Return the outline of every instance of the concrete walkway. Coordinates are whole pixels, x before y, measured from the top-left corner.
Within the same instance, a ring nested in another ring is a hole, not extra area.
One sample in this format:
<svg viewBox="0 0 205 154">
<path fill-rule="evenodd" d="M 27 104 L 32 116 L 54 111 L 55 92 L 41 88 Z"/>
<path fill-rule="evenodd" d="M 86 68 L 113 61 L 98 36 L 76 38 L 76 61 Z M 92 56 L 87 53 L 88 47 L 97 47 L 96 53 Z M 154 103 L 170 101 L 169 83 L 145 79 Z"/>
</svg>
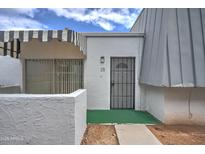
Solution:
<svg viewBox="0 0 205 154">
<path fill-rule="evenodd" d="M 141 124 L 123 124 L 121 125 L 115 125 L 115 127 L 119 142 L 120 145 L 158 145 L 162 144 L 160 142 L 152 133 L 145 125 Z"/>
</svg>

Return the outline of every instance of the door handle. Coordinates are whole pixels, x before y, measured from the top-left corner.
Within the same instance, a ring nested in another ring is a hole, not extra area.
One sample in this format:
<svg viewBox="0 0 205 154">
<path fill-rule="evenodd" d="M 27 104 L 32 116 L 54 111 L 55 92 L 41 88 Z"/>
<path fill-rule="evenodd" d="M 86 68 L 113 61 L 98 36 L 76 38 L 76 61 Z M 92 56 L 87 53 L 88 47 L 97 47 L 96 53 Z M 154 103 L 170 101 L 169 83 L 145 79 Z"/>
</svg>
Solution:
<svg viewBox="0 0 205 154">
<path fill-rule="evenodd" d="M 113 83 L 112 81 L 111 86 L 114 86 L 114 82 Z"/>
</svg>

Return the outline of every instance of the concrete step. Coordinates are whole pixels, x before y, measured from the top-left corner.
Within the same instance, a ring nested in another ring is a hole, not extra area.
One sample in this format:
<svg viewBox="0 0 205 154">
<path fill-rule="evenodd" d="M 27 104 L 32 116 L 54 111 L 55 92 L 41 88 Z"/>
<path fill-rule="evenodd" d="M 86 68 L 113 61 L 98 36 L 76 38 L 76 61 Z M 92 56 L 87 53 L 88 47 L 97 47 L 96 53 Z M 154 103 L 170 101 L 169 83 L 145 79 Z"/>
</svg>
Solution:
<svg viewBox="0 0 205 154">
<path fill-rule="evenodd" d="M 160 145 L 161 143 L 152 133 L 145 125 L 141 124 L 121 124 L 119 125 L 115 125 L 115 127 L 119 142 L 119 144 L 124 145 Z"/>
</svg>

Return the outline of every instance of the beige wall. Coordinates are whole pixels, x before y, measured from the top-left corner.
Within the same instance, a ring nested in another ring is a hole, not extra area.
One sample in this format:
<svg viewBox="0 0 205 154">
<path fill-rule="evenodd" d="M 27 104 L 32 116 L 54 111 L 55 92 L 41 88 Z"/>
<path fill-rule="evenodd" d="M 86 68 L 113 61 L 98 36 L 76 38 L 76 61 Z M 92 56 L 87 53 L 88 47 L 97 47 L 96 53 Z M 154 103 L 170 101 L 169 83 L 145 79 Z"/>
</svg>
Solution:
<svg viewBox="0 0 205 154">
<path fill-rule="evenodd" d="M 31 41 L 26 43 L 22 43 L 21 46 L 21 53 L 20 55 L 21 59 L 81 59 L 85 58 L 83 54 L 79 49 L 79 47 L 67 42 L 60 42 L 57 40 L 53 40 L 49 42 L 40 42 L 36 39 L 34 39 Z"/>
</svg>

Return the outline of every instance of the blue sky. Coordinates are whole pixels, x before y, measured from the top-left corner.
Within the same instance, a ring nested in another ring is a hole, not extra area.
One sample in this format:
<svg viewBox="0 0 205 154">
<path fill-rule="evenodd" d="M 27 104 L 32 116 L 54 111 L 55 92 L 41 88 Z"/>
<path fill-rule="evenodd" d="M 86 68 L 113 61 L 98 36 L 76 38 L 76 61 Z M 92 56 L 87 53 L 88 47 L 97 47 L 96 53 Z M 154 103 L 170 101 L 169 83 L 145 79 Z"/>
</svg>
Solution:
<svg viewBox="0 0 205 154">
<path fill-rule="evenodd" d="M 125 32 L 129 31 L 136 19 L 142 9 L 136 8 L 123 8 L 119 9 L 105 8 L 94 9 L 94 8 L 90 9 L 82 8 L 70 8 L 66 9 L 60 8 L 47 8 L 43 9 L 29 8 L 21 8 L 23 9 L 17 8 L 19 9 L 0 9 L 0 30 L 9 30 L 32 29 L 63 29 L 66 27 L 74 30 L 80 32 L 103 32 L 107 31 L 112 32 Z"/>
</svg>

